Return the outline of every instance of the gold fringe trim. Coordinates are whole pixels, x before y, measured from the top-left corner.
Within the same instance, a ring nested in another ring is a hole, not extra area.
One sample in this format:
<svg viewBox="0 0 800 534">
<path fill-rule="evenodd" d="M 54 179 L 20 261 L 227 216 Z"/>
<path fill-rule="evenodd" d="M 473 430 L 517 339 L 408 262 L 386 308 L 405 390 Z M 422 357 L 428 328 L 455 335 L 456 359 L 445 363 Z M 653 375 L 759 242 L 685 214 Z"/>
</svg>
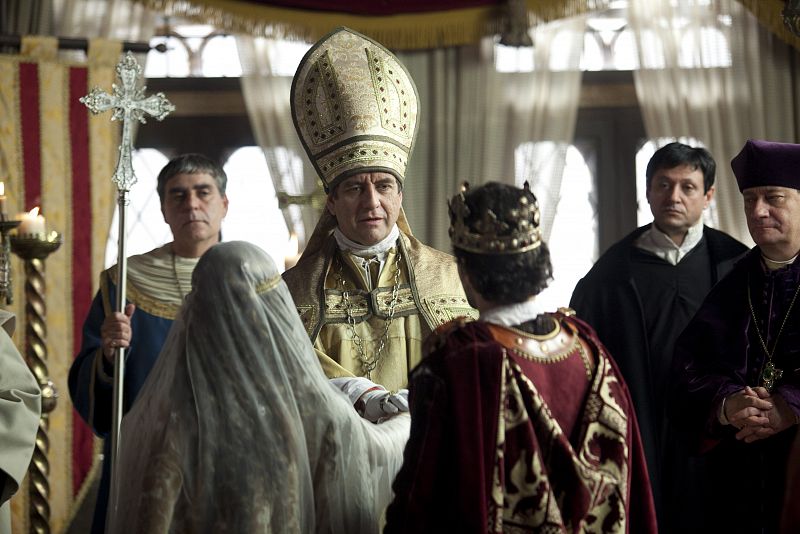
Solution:
<svg viewBox="0 0 800 534">
<path fill-rule="evenodd" d="M 783 22 L 782 11 L 785 4 L 784 0 L 738 0 L 743 6 L 751 12 L 766 29 L 788 44 L 794 47 L 795 49 L 800 50 L 800 39 L 791 32 Z"/>
<path fill-rule="evenodd" d="M 171 16 L 178 16 L 209 24 L 228 32 L 261 37 L 302 41 L 312 43 L 339 26 L 345 26 L 374 39 L 392 50 L 410 50 L 474 44 L 489 35 L 498 34 L 503 30 L 505 14 L 501 5 L 494 4 L 485 6 L 424 13 L 377 16 L 364 16 L 326 11 L 314 11 L 277 7 L 243 1 L 221 0 L 132 0 L 152 10 Z M 608 8 L 610 0 L 526 0 L 531 25 Z"/>
</svg>

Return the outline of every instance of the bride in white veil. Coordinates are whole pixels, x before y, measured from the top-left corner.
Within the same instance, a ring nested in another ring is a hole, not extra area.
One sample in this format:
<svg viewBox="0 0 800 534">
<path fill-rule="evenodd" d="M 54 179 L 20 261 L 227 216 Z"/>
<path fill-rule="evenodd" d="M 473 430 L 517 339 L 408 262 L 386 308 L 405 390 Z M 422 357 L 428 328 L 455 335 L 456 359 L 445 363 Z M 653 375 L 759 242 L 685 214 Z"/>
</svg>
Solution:
<svg viewBox="0 0 800 534">
<path fill-rule="evenodd" d="M 287 289 L 271 259 L 259 248 L 240 241 L 213 246 L 200 260 L 193 274 L 193 289 L 174 324 L 158 360 L 122 426 L 118 505 L 109 532 L 144 533 L 180 532 L 371 533 L 378 532 L 380 516 L 391 497 L 391 482 L 402 462 L 402 453 L 409 431 L 409 416 L 400 414 L 377 426 L 359 417 L 347 397 L 334 388 L 325 377 Z"/>
</svg>

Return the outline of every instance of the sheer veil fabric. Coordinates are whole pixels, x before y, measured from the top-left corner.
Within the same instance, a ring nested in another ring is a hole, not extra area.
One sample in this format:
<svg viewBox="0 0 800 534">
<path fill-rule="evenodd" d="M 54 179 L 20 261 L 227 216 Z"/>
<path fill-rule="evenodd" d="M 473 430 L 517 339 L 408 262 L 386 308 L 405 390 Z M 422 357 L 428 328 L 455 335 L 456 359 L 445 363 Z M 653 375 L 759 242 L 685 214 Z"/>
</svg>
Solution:
<svg viewBox="0 0 800 534">
<path fill-rule="evenodd" d="M 123 419 L 120 461 L 121 482 L 117 510 L 110 532 L 143 533 L 189 532 L 378 533 L 380 518 L 392 495 L 390 485 L 401 463 L 411 420 L 403 414 L 377 426 L 360 418 L 344 395 L 329 384 L 321 369 L 288 290 L 271 259 L 260 248 L 240 241 L 213 246 L 201 259 L 193 273 L 193 289 L 171 331 L 160 356 L 129 414 Z"/>
</svg>

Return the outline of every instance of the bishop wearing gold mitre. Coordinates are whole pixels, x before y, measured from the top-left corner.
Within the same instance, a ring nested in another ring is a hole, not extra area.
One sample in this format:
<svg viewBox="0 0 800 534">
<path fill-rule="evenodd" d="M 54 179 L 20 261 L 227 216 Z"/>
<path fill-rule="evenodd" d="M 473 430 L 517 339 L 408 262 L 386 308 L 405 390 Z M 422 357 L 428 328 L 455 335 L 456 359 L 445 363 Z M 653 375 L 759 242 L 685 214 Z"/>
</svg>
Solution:
<svg viewBox="0 0 800 534">
<path fill-rule="evenodd" d="M 300 139 L 328 194 L 325 209 L 297 266 L 283 273 L 303 323 L 313 343 L 325 373 L 330 378 L 364 377 L 391 391 L 406 387 L 408 373 L 422 358 L 422 340 L 439 325 L 461 315 L 476 316 L 462 290 L 454 257 L 423 244 L 412 235 L 402 207 L 406 170 L 416 137 L 420 105 L 415 85 L 406 69 L 391 52 L 376 42 L 346 28 L 339 28 L 321 39 L 303 58 L 294 77 L 291 93 L 292 116 Z M 355 401 L 376 384 L 353 382 L 343 390 Z"/>
</svg>

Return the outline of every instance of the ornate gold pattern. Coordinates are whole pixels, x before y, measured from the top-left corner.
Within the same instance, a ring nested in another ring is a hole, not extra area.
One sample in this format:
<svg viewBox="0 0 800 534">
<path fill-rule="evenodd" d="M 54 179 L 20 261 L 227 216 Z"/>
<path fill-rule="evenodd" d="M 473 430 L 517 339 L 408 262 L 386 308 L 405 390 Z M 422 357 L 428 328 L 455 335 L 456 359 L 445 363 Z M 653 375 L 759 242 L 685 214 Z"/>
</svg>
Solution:
<svg viewBox="0 0 800 534">
<path fill-rule="evenodd" d="M 386 319 L 389 315 L 393 287 L 382 287 L 369 292 L 357 289 L 350 290 L 348 295 L 350 312 L 357 322 L 368 319 L 373 316 Z M 347 313 L 342 291 L 338 289 L 325 289 L 325 314 L 328 322 L 347 322 Z M 396 303 L 394 307 L 394 316 L 400 316 L 409 315 L 417 313 L 415 301 L 409 285 L 401 284 L 398 289 Z"/>
<path fill-rule="evenodd" d="M 597 369 L 590 381 L 590 387 L 585 405 L 579 446 L 574 450 L 533 383 L 504 350 L 501 375 L 500 404 L 504 409 L 500 411 L 490 505 L 490 532 L 587 532 L 626 531 L 628 521 L 624 505 L 627 492 L 628 460 L 628 420 L 615 398 L 614 390 L 620 387 L 607 358 L 600 352 Z M 564 496 L 557 493 L 543 458 L 551 456 L 558 447 L 569 454 L 580 482 L 589 493 L 588 508 L 579 524 L 572 524 L 562 515 L 558 505 Z M 520 424 L 530 424 L 535 432 L 537 449 L 522 452 L 515 458 L 506 457 L 506 435 Z"/>
<path fill-rule="evenodd" d="M 438 294 L 421 298 L 422 304 L 431 317 L 435 319 L 435 326 L 444 324 L 460 317 L 467 317 L 471 319 L 477 319 L 478 315 L 478 311 L 471 307 L 466 297 L 457 296 L 452 294 Z"/>
<path fill-rule="evenodd" d="M 367 356 L 363 341 L 355 329 L 356 322 L 350 300 L 350 291 L 342 274 L 342 267 L 341 258 L 339 258 L 336 275 L 341 293 L 341 303 L 346 315 L 346 320 L 362 366 L 362 370 L 367 378 L 370 379 L 372 371 L 376 369 L 384 354 L 389 335 L 390 328 L 395 316 L 398 299 L 398 292 L 400 287 L 401 263 L 402 254 L 397 250 L 395 253 L 393 285 L 391 289 L 391 296 L 388 302 L 383 334 L 376 340 L 377 347 L 371 356 Z M 372 291 L 371 295 L 375 297 L 377 293 Z"/>
<path fill-rule="evenodd" d="M 470 252 L 481 254 L 514 254 L 523 253 L 538 248 L 542 242 L 539 226 L 540 216 L 538 203 L 530 191 L 528 183 L 524 183 L 524 192 L 519 198 L 519 205 L 505 213 L 497 214 L 489 209 L 479 215 L 478 219 L 471 226 L 466 223 L 466 219 L 471 213 L 465 201 L 465 194 L 470 186 L 465 182 L 460 193 L 452 198 L 449 203 L 449 210 L 452 223 L 449 229 L 449 234 L 454 247 Z"/>
<path fill-rule="evenodd" d="M 408 97 L 399 76 L 395 74 L 395 70 L 391 64 L 375 55 L 370 49 L 366 49 L 368 64 L 375 89 L 375 94 L 378 101 L 378 109 L 382 126 L 386 129 L 410 140 L 413 136 L 413 132 L 409 128 L 409 112 Z"/>
<path fill-rule="evenodd" d="M 338 89 L 339 85 L 335 72 L 332 67 L 332 63 L 329 51 L 325 51 L 319 60 L 314 63 L 313 74 L 309 76 L 303 85 L 302 91 L 305 96 L 304 105 L 304 113 L 309 121 L 311 138 L 315 145 L 325 142 L 330 138 L 339 136 L 345 132 L 345 124 L 342 118 L 340 96 Z M 324 99 L 317 99 L 318 94 L 324 94 Z"/>
<path fill-rule="evenodd" d="M 390 142 L 374 139 L 367 141 L 354 141 L 344 146 L 335 149 L 330 153 L 322 155 L 318 158 L 318 166 L 326 176 L 337 176 L 348 171 L 364 167 L 377 169 L 376 161 L 380 160 L 381 170 L 390 171 L 394 174 L 400 176 L 404 173 L 407 165 L 407 152 Z"/>
<path fill-rule="evenodd" d="M 407 282 L 410 286 L 413 298 L 417 299 L 422 320 L 429 331 L 459 316 L 477 317 L 477 311 L 470 307 L 461 287 L 455 262 L 451 256 L 425 246 L 413 237 L 401 232 L 398 248 L 404 256 L 403 267 L 407 280 L 403 280 L 398 295 L 398 310 L 405 305 L 404 287 Z M 329 234 L 318 250 L 283 274 L 310 338 L 314 343 L 323 325 L 332 322 L 325 307 L 328 303 L 329 290 L 333 287 L 325 288 L 325 281 L 334 259 L 339 253 L 334 239 Z"/>
<path fill-rule="evenodd" d="M 339 28 L 320 40 L 301 61 L 293 81 L 291 103 L 293 121 L 304 146 L 327 190 L 341 179 L 355 172 L 385 171 L 393 173 L 403 181 L 416 134 L 419 101 L 413 81 L 406 70 L 393 54 L 380 44 L 346 28 Z"/>
</svg>

